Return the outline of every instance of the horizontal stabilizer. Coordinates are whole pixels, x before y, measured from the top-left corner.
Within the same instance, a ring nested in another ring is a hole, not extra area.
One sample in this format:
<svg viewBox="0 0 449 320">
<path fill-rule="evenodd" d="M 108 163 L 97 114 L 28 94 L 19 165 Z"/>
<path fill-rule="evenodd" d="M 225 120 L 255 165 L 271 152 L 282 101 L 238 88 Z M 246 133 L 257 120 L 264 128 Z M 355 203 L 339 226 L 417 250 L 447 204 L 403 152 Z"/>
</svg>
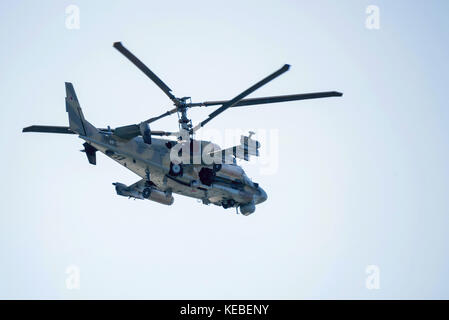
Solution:
<svg viewBox="0 0 449 320">
<path fill-rule="evenodd" d="M 53 126 L 37 125 L 33 125 L 22 129 L 22 132 L 31 132 L 50 133 L 71 134 L 77 134 L 68 127 L 66 126 Z M 101 132 L 108 133 L 114 133 L 114 129 L 104 128 L 97 129 Z M 159 131 L 155 131 L 154 135 L 168 135 L 163 132 Z"/>
<path fill-rule="evenodd" d="M 51 133 L 70 134 L 75 134 L 74 132 L 70 130 L 70 128 L 66 126 L 48 126 L 38 125 L 34 125 L 24 128 L 23 128 L 22 132 L 32 132 Z"/>
</svg>

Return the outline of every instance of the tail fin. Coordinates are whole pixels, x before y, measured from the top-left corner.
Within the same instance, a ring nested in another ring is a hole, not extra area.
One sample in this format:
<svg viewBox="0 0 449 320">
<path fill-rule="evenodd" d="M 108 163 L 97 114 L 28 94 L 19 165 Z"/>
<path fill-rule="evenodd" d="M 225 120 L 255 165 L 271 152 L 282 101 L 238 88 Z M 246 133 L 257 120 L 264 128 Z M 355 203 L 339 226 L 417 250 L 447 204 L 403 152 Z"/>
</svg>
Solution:
<svg viewBox="0 0 449 320">
<path fill-rule="evenodd" d="M 72 83 L 67 82 L 65 83 L 66 93 L 66 110 L 68 114 L 69 120 L 69 127 L 71 131 L 84 136 L 89 136 L 93 134 L 98 131 L 93 125 L 86 121 L 83 114 L 78 100 L 74 89 Z"/>
</svg>

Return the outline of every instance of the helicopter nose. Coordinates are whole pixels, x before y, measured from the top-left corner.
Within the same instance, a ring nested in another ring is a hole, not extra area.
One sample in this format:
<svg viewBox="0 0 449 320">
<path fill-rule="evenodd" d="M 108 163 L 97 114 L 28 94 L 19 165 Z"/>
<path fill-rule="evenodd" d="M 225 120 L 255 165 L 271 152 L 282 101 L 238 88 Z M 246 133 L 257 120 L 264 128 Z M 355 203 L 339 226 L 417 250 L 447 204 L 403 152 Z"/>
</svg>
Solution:
<svg viewBox="0 0 449 320">
<path fill-rule="evenodd" d="M 260 187 L 258 187 L 258 191 L 257 189 L 258 194 L 256 194 L 255 199 L 255 203 L 258 204 L 259 204 L 267 200 L 267 195 L 265 191 Z"/>
</svg>

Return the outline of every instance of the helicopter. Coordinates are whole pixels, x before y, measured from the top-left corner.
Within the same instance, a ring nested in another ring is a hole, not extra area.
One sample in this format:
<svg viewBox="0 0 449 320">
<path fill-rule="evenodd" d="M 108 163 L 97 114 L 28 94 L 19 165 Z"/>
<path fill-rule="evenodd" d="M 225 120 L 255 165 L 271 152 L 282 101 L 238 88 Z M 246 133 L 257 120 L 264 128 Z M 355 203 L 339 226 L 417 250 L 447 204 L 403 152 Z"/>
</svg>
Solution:
<svg viewBox="0 0 449 320">
<path fill-rule="evenodd" d="M 331 91 L 252 98 L 245 98 L 259 88 L 289 70 L 289 64 L 285 65 L 230 100 L 223 100 L 199 102 L 192 102 L 190 97 L 176 97 L 165 83 L 120 42 L 115 42 L 113 46 L 156 84 L 168 97 L 175 107 L 158 116 L 150 118 L 139 123 L 114 128 L 97 128 L 85 119 L 72 83 L 65 82 L 66 96 L 65 101 L 69 122 L 68 126 L 33 125 L 22 129 L 22 132 L 32 132 L 66 134 L 75 134 L 84 141 L 83 150 L 90 164 L 96 165 L 96 152 L 99 151 L 139 176 L 142 179 L 129 186 L 118 181 L 113 184 L 118 195 L 136 199 L 146 199 L 165 205 L 172 205 L 174 201 L 173 193 L 197 199 L 206 205 L 213 204 L 225 208 L 235 208 L 236 212 L 246 216 L 254 213 L 257 205 L 267 200 L 267 194 L 259 184 L 251 180 L 237 163 L 237 159 L 249 161 L 251 156 L 259 156 L 260 142 L 252 138 L 254 131 L 247 136 L 242 135 L 239 145 L 224 149 L 209 141 L 195 140 L 194 136 L 197 131 L 226 110 L 230 108 L 300 100 L 342 96 L 341 92 Z M 151 130 L 149 125 L 160 119 L 177 113 L 179 131 L 173 132 Z M 203 120 L 194 126 L 188 115 L 188 109 L 195 107 L 210 107 L 220 106 Z"/>
</svg>

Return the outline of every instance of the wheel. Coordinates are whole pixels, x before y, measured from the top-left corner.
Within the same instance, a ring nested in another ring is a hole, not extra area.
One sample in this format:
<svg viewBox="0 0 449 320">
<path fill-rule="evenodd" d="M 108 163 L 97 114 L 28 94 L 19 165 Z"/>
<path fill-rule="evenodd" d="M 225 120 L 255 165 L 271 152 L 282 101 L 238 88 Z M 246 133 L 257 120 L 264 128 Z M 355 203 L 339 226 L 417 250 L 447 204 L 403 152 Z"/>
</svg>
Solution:
<svg viewBox="0 0 449 320">
<path fill-rule="evenodd" d="M 151 193 L 151 189 L 150 188 L 146 188 L 144 189 L 142 194 L 145 199 L 148 199 L 149 198 Z"/>
</svg>

